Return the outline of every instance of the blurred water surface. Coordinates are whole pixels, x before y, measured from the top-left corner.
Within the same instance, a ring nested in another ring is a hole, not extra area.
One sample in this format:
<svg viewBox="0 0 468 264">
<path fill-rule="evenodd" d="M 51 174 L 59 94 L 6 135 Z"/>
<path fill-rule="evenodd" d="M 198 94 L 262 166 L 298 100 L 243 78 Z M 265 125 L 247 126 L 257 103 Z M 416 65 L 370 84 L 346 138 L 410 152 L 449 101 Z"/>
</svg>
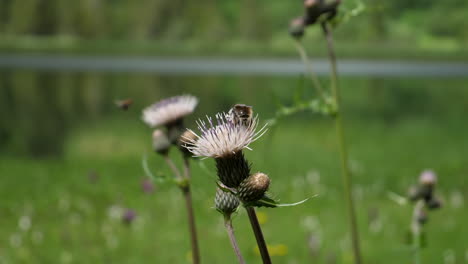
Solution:
<svg viewBox="0 0 468 264">
<path fill-rule="evenodd" d="M 240 102 L 253 105 L 256 111 L 269 118 L 273 117 L 281 104 L 290 105 L 299 97 L 310 99 L 313 95 L 310 83 L 298 74 L 294 76 L 281 76 L 183 75 L 140 73 L 116 73 L 60 71 L 44 71 L 21 69 L 0 70 L 0 104 L 2 120 L 0 124 L 0 145 L 4 151 L 35 156 L 61 155 L 68 132 L 86 122 L 98 122 L 103 118 L 110 117 L 127 119 L 138 118 L 142 108 L 166 96 L 188 93 L 198 96 L 201 101 L 198 112 L 201 116 L 228 109 L 232 104 Z M 344 90 L 344 100 L 347 108 L 351 110 L 347 115 L 352 119 L 373 118 L 377 120 L 397 120 L 411 115 L 416 118 L 445 120 L 460 118 L 466 113 L 468 101 L 467 79 L 459 78 L 443 79 L 402 77 L 395 79 L 368 77 L 342 78 L 341 84 Z M 115 101 L 131 97 L 135 102 L 127 113 L 116 108 Z M 133 124 L 143 126 L 136 119 Z"/>
</svg>

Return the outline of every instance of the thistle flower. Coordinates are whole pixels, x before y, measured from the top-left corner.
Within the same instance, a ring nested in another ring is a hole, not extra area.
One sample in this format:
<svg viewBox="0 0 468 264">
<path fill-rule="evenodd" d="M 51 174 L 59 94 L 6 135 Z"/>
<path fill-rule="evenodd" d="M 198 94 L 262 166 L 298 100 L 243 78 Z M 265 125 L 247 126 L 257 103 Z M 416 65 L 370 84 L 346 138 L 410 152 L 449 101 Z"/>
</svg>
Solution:
<svg viewBox="0 0 468 264">
<path fill-rule="evenodd" d="M 143 110 L 143 119 L 145 123 L 152 127 L 155 127 L 163 125 L 167 126 L 176 123 L 186 116 L 193 112 L 198 103 L 198 99 L 196 97 L 189 95 L 184 95 L 180 96 L 177 96 L 164 99 L 148 107 Z"/>
<path fill-rule="evenodd" d="M 252 118 L 247 125 L 240 122 L 235 122 L 230 114 L 223 113 L 219 113 L 215 116 L 216 121 L 207 116 L 207 122 L 200 120 L 197 122 L 200 132 L 200 136 L 191 130 L 187 130 L 194 135 L 190 137 L 186 136 L 182 139 L 185 143 L 186 148 L 197 157 L 215 157 L 218 175 L 221 182 L 228 187 L 233 188 L 237 188 L 241 182 L 250 175 L 250 166 L 244 157 L 242 151 L 244 148 L 249 149 L 249 144 L 255 141 L 265 133 L 266 129 L 266 125 L 257 131 L 258 117 Z"/>
<path fill-rule="evenodd" d="M 130 209 L 127 209 L 122 216 L 122 221 L 127 224 L 131 224 L 133 222 L 137 215 L 135 211 Z"/>
<path fill-rule="evenodd" d="M 198 135 L 190 129 L 189 131 L 194 134 L 196 139 L 186 137 L 183 139 L 185 143 L 185 147 L 197 157 L 201 157 L 224 158 L 231 157 L 240 152 L 245 148 L 250 150 L 249 145 L 263 135 L 266 131 L 266 125 L 257 131 L 258 123 L 258 117 L 253 118 L 250 124 L 246 126 L 232 122 L 230 114 L 222 113 L 218 113 L 215 117 L 215 123 L 211 117 L 207 117 L 207 122 L 200 120 L 197 123 L 201 135 Z"/>
<path fill-rule="evenodd" d="M 218 187 L 216 191 L 215 202 L 215 206 L 216 210 L 217 210 L 225 216 L 228 217 L 233 213 L 236 211 L 239 206 L 240 202 L 238 198 L 233 194 L 228 192 L 226 192 L 219 188 Z"/>
<path fill-rule="evenodd" d="M 141 189 L 144 193 L 148 193 L 149 194 L 154 192 L 154 186 L 151 180 L 149 179 L 143 179 L 141 182 Z"/>
<path fill-rule="evenodd" d="M 419 179 L 419 183 L 422 185 L 431 185 L 431 186 L 435 185 L 437 181 L 437 177 L 434 171 L 430 170 L 426 170 L 422 172 Z"/>
</svg>

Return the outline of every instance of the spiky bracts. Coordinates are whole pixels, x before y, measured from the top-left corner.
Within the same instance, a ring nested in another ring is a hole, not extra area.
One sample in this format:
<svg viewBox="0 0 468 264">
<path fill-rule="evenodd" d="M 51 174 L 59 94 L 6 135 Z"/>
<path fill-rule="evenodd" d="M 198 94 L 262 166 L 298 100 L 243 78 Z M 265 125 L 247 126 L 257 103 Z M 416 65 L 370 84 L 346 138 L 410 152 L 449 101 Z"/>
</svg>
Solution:
<svg viewBox="0 0 468 264">
<path fill-rule="evenodd" d="M 245 158 L 243 152 L 239 152 L 229 157 L 219 158 L 215 159 L 216 163 L 217 173 L 219 179 L 222 184 L 230 188 L 237 188 L 243 180 L 250 176 L 250 172 L 251 166 Z"/>
</svg>

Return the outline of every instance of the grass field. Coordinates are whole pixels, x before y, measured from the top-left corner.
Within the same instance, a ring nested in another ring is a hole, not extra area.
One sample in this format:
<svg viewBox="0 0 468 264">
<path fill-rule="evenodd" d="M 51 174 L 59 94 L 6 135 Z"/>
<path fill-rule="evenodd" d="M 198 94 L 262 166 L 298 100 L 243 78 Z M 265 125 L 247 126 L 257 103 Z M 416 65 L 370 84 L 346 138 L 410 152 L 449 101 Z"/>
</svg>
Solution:
<svg viewBox="0 0 468 264">
<path fill-rule="evenodd" d="M 153 172 L 169 174 L 161 158 L 151 152 L 150 131 L 139 120 L 139 109 L 135 109 L 135 115 L 124 117 L 115 116 L 81 123 L 68 134 L 63 158 L 37 160 L 4 154 L 0 158 L 0 263 L 190 263 L 190 250 L 183 201 L 178 189 L 167 183 L 157 184 L 154 193 L 143 193 L 140 183 L 146 178 L 141 165 L 142 156 L 147 153 Z M 444 199 L 444 208 L 430 214 L 426 230 L 426 246 L 422 251 L 423 264 L 468 263 L 468 232 L 464 226 L 468 219 L 468 214 L 465 208 L 468 170 L 468 125 L 465 121 L 467 98 L 462 89 L 466 81 L 387 81 L 383 96 L 367 95 L 367 88 L 358 88 L 364 81 L 345 79 L 357 89 L 345 90 L 347 135 L 355 184 L 354 188 L 365 263 L 411 263 L 411 250 L 407 242 L 412 205 L 400 206 L 389 198 L 388 192 L 404 194 L 423 169 L 434 169 L 439 176 L 438 194 Z M 267 173 L 272 178 L 271 193 L 283 202 L 293 202 L 317 195 L 301 206 L 289 208 L 259 209 L 259 217 L 275 263 L 352 263 L 352 255 L 348 232 L 333 123 L 325 118 L 303 114 L 283 121 L 252 145 L 254 151 L 245 153 L 253 165 L 253 170 Z M 222 217 L 212 208 L 216 177 L 212 160 L 193 161 L 193 186 L 196 217 L 203 263 L 237 263 L 222 224 Z M 241 249 L 248 263 L 261 263 L 245 211 L 239 210 L 234 222 Z M 402 100 L 389 90 L 393 83 L 402 86 L 428 86 L 419 90 L 400 89 Z M 123 222 L 121 217 L 126 208 L 134 209 L 138 216 L 130 225 Z M 259 112 L 261 120 L 269 119 L 273 112 Z M 316 250 L 309 249 L 310 236 L 318 245 Z M 459 88 L 441 90 L 443 85 L 451 85 Z M 268 109 L 266 99 L 262 97 L 262 109 Z M 212 90 L 217 95 L 229 92 Z M 95 172 L 97 177 L 89 177 L 90 172 Z M 173 157 L 179 161 L 177 153 L 173 151 Z M 239 100 L 247 98 L 243 92 Z M 188 91 L 197 94 L 194 87 Z M 286 90 L 276 90 L 287 95 Z"/>
</svg>

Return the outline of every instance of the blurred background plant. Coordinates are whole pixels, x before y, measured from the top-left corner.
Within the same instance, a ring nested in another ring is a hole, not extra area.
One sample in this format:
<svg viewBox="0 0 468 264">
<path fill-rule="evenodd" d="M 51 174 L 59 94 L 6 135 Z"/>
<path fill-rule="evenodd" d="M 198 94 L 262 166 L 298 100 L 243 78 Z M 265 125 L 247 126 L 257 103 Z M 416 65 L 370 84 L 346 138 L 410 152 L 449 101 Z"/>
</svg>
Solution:
<svg viewBox="0 0 468 264">
<path fill-rule="evenodd" d="M 290 19 L 301 11 L 301 6 L 294 2 L 245 0 L 239 1 L 222 1 L 204 0 L 193 2 L 180 0 L 174 1 L 148 0 L 122 1 L 88 0 L 82 1 L 60 0 L 3 0 L 0 4 L 0 49 L 11 51 L 41 51 L 118 53 L 122 52 L 139 54 L 180 55 L 220 54 L 243 55 L 259 54 L 268 55 L 295 55 L 291 50 L 288 37 L 284 35 L 284 30 Z M 344 8 L 353 9 L 357 2 L 364 12 L 351 23 L 345 23 L 336 34 L 337 50 L 341 57 L 399 57 L 426 58 L 430 57 L 459 59 L 468 57 L 468 34 L 465 29 L 468 25 L 464 15 L 468 12 L 468 4 L 462 0 L 438 1 L 410 1 L 397 0 L 390 2 L 367 0 L 343 1 Z M 322 36 L 320 30 L 314 30 L 305 46 L 309 46 Z M 311 49 L 312 55 L 326 55 L 326 48 Z"/>
</svg>

